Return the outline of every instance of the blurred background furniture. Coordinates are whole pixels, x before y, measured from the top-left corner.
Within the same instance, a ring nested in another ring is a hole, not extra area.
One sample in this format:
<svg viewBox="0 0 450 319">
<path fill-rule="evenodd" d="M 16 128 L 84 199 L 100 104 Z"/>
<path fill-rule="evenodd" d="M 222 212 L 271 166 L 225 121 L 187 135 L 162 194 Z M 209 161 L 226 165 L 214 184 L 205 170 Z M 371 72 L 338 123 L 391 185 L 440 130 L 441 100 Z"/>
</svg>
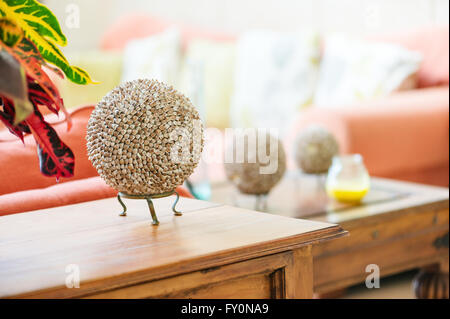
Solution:
<svg viewBox="0 0 450 319">
<path fill-rule="evenodd" d="M 284 140 L 288 155 L 290 170 L 296 166 L 292 163 L 292 141 L 297 132 L 309 124 L 320 124 L 328 128 L 337 137 L 342 153 L 361 153 L 371 175 L 444 186 L 449 184 L 449 119 L 448 56 L 448 26 L 421 30 L 394 36 L 373 36 L 374 41 L 393 41 L 420 52 L 425 56 L 417 75 L 418 89 L 397 92 L 387 97 L 339 107 L 327 108 L 311 106 L 300 110 Z M 124 16 L 107 30 L 101 42 L 102 51 L 73 53 L 73 62 L 90 71 L 101 84 L 84 87 L 75 86 L 66 81 L 61 84 L 61 93 L 69 109 L 84 104 L 96 103 L 111 89 L 120 83 L 123 61 L 123 49 L 129 41 L 136 38 L 150 36 L 169 27 L 171 22 L 143 15 Z M 216 56 L 216 62 L 210 62 L 210 70 L 204 74 L 204 83 L 212 83 L 214 87 L 206 88 L 211 95 L 206 106 L 206 122 L 209 127 L 222 129 L 230 126 L 229 112 L 232 89 L 232 73 L 225 71 L 233 68 L 234 36 L 186 26 L 179 24 L 184 49 L 203 60 L 208 56 Z M 36 200 L 41 206 L 16 205 L 17 201 L 23 204 L 22 198 L 36 198 L 37 192 L 25 193 L 20 198 L 16 192 L 51 187 L 59 188 L 54 180 L 41 176 L 37 169 L 37 158 L 22 164 L 23 169 L 14 158 L 25 152 L 32 154 L 34 147 L 33 142 L 26 138 L 24 148 L 19 141 L 0 142 L 3 180 L 10 180 L 0 191 L 0 200 L 10 203 L 3 205 L 3 213 L 42 208 L 46 201 Z M 68 181 L 74 184 L 70 191 L 59 195 L 53 188 L 47 191 L 55 198 L 53 206 L 113 196 L 114 192 L 101 181 L 96 179 L 83 180 L 97 175 L 86 156 L 84 141 L 85 127 L 90 111 L 83 109 L 74 113 L 74 128 L 69 132 L 65 132 L 65 124 L 61 123 L 58 131 L 64 141 L 74 149 L 77 159 L 74 178 Z M 224 178 L 222 164 L 214 163 L 207 166 L 209 181 L 221 182 Z M 206 149 L 223 144 L 223 137 L 216 133 L 207 144 Z M 79 193 L 69 200 L 69 193 L 75 194 L 75 189 L 86 195 Z M 16 170 L 27 173 L 19 176 L 15 175 Z M 0 136 L 12 140 L 4 131 Z"/>
<path fill-rule="evenodd" d="M 332 108 L 311 105 L 299 111 L 297 117 L 285 139 L 286 150 L 291 153 L 292 139 L 300 129 L 310 124 L 317 123 L 325 126 L 336 135 L 343 153 L 361 153 L 371 175 L 442 186 L 448 185 L 449 143 L 448 135 L 449 129 L 448 116 L 449 112 L 448 63 L 449 57 L 448 26 L 428 28 L 394 35 L 374 35 L 370 37 L 371 41 L 393 42 L 406 48 L 420 52 L 423 56 L 423 61 L 416 75 L 416 89 L 396 91 L 389 96 Z M 234 64 L 230 51 L 236 36 L 188 26 L 141 14 L 124 16 L 107 29 L 101 41 L 101 51 L 85 53 L 79 52 L 72 57 L 76 63 L 89 70 L 103 84 L 80 89 L 67 83 L 60 89 L 68 107 L 98 100 L 109 90 L 120 83 L 123 51 L 129 41 L 154 35 L 175 24 L 179 28 L 184 49 L 188 53 L 192 51 L 191 44 L 199 50 L 213 50 L 208 52 L 217 59 L 211 70 L 205 73 L 204 83 L 217 86 L 215 98 L 209 98 L 206 108 L 206 122 L 209 127 L 225 128 L 231 126 L 229 115 L 232 74 L 223 72 L 218 66 L 224 63 L 223 68 L 232 69 Z M 210 176 L 210 180 L 223 180 L 223 172 L 214 167 L 215 176 Z M 209 49 L 204 47 L 198 48 L 198 41 L 207 41 Z M 213 46 L 222 44 L 227 47 L 218 49 Z M 204 53 L 199 55 L 206 59 Z M 216 140 L 210 144 L 217 144 Z"/>
<path fill-rule="evenodd" d="M 362 105 L 353 105 L 344 108 L 320 109 L 313 107 L 302 112 L 294 125 L 293 134 L 312 123 L 321 124 L 333 132 L 339 142 L 342 153 L 357 153 L 361 154 L 371 175 L 376 176 L 441 186 L 449 186 L 449 120 L 449 86 L 425 88 L 396 93 L 388 97 L 367 102 Z"/>
<path fill-rule="evenodd" d="M 314 264 L 314 291 L 320 297 L 332 298 L 344 295 L 347 287 L 364 282 L 372 270 L 366 270 L 369 265 L 374 264 L 378 267 L 379 275 L 383 277 L 413 269 L 422 269 L 414 280 L 414 290 L 417 298 L 448 298 L 449 294 L 449 246 L 449 197 L 448 188 L 444 188 L 378 178 L 373 178 L 371 190 L 363 200 L 362 205 L 338 203 L 328 198 L 324 190 L 317 186 L 315 177 L 305 177 L 291 172 L 269 194 L 266 200 L 266 206 L 262 211 L 277 215 L 326 222 L 337 223 L 350 232 L 350 236 L 331 242 L 317 245 L 313 248 Z M 255 204 L 255 196 L 236 194 L 236 189 L 229 183 L 213 186 L 212 201 L 251 209 Z"/>
</svg>

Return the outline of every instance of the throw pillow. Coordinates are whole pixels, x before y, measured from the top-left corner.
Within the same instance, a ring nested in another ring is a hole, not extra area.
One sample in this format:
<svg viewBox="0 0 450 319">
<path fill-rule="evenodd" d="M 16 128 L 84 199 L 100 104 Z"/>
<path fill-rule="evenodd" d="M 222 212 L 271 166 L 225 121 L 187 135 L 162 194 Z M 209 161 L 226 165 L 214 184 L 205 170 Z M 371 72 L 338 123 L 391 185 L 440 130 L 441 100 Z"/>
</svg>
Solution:
<svg viewBox="0 0 450 319">
<path fill-rule="evenodd" d="M 112 89 L 119 85 L 122 71 L 122 54 L 116 52 L 98 51 L 91 51 L 89 52 L 83 52 L 73 53 L 69 55 L 69 60 L 75 64 L 89 71 L 93 79 L 100 83 L 85 86 L 75 84 L 69 81 L 62 79 L 50 72 L 47 73 L 52 77 L 59 89 L 65 105 L 68 109 L 88 104 L 96 104 Z"/>
<path fill-rule="evenodd" d="M 230 123 L 229 118 L 230 101 L 233 87 L 233 76 L 235 52 L 235 45 L 230 42 L 221 42 L 209 40 L 197 39 L 189 43 L 185 55 L 182 68 L 179 89 L 190 98 L 194 105 L 196 105 L 204 116 L 207 126 L 211 127 L 224 128 L 229 127 Z"/>
<path fill-rule="evenodd" d="M 231 110 L 231 118 L 234 127 L 247 127 L 278 128 L 281 135 L 294 115 L 303 107 L 311 104 L 318 73 L 320 47 L 318 35 L 314 32 L 282 33 L 267 31 L 254 31 L 243 34 L 239 39 L 237 45 L 234 87 Z"/>
<path fill-rule="evenodd" d="M 396 33 L 382 34 L 375 35 L 369 39 L 382 42 L 389 42 L 399 44 L 411 50 L 417 51 L 423 53 L 423 61 L 417 73 L 417 77 L 418 87 L 422 88 L 436 86 L 448 86 L 449 82 L 449 25 L 436 25 L 434 26 L 425 27 L 412 31 L 410 30 Z"/>
<path fill-rule="evenodd" d="M 396 44 L 366 42 L 362 40 L 341 35 L 332 35 L 325 41 L 325 48 L 320 68 L 319 80 L 314 99 L 315 105 L 330 107 L 354 103 L 385 96 L 403 87 L 412 87 L 404 82 L 412 79 L 419 68 L 422 59 L 421 53 L 410 51 Z"/>
<path fill-rule="evenodd" d="M 181 53 L 180 34 L 177 29 L 169 29 L 161 33 L 145 38 L 132 40 L 128 42 L 125 48 L 123 58 L 123 67 L 122 82 L 129 81 L 141 78 L 145 78 L 156 79 L 172 85 L 176 85 L 178 76 Z"/>
</svg>

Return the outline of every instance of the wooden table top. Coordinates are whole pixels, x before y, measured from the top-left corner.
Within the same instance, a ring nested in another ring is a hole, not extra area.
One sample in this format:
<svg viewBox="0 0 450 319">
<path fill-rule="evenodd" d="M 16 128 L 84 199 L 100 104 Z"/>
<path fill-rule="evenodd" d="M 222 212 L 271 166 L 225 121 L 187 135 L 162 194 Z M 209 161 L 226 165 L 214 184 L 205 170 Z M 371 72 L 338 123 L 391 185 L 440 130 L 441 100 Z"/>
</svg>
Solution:
<svg viewBox="0 0 450 319">
<path fill-rule="evenodd" d="M 449 207 L 449 189 L 445 188 L 373 177 L 371 179 L 371 189 L 361 203 L 356 205 L 339 203 L 329 198 L 324 190 L 325 176 L 304 175 L 298 172 L 290 172 L 283 178 L 281 182 L 272 189 L 266 200 L 267 206 L 260 210 L 266 212 L 289 217 L 320 221 L 345 225 L 349 223 L 355 223 L 374 218 L 382 218 L 392 214 L 403 213 L 407 211 L 417 211 L 433 209 L 444 209 Z M 246 208 L 255 208 L 255 196 L 239 194 L 232 184 L 227 181 L 213 186 L 211 201 L 215 202 L 224 203 Z"/>
<path fill-rule="evenodd" d="M 115 198 L 108 199 L 14 215 L 0 217 L 0 297 L 36 295 L 49 293 L 62 297 L 71 297 L 97 290 L 101 285 L 111 287 L 151 280 L 221 265 L 239 260 L 262 256 L 345 235 L 345 231 L 333 224 L 294 219 L 223 205 L 183 198 L 180 199 L 179 208 L 185 214 L 180 217 L 173 216 L 170 208 L 174 197 L 155 200 L 155 206 L 160 223 L 158 227 L 152 226 L 149 212 L 145 200 L 125 200 L 128 207 L 128 217 L 117 216 L 122 209 Z M 66 267 L 74 263 L 80 267 L 81 288 L 68 290 L 65 285 Z"/>
</svg>

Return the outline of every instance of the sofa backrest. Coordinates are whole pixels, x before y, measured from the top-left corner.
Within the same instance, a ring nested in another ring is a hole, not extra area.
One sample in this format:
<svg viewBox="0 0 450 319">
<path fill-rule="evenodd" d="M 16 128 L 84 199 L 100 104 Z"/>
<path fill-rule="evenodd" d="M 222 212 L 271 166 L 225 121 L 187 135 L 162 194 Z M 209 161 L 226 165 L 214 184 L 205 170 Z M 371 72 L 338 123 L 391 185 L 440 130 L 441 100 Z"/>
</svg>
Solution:
<svg viewBox="0 0 450 319">
<path fill-rule="evenodd" d="M 104 50 L 114 50 L 119 51 L 123 50 L 128 41 L 135 39 L 147 37 L 161 32 L 172 26 L 175 26 L 179 28 L 181 33 L 183 45 L 184 47 L 191 40 L 196 37 L 220 41 L 232 40 L 236 39 L 233 35 L 211 31 L 204 28 L 198 28 L 171 21 L 161 19 L 147 15 L 133 13 L 133 14 L 124 15 L 108 28 L 101 39 L 100 48 Z"/>
<path fill-rule="evenodd" d="M 449 25 L 423 28 L 415 31 L 409 31 L 393 34 L 382 34 L 369 37 L 369 39 L 380 41 L 397 43 L 409 49 L 421 52 L 424 58 L 422 65 L 418 73 L 418 86 L 422 88 L 449 84 Z M 105 50 L 123 50 L 127 42 L 133 39 L 145 37 L 161 32 L 170 26 L 174 25 L 179 27 L 182 34 L 183 45 L 185 46 L 192 38 L 199 37 L 216 40 L 234 40 L 235 36 L 227 34 L 209 31 L 204 28 L 192 27 L 142 14 L 130 14 L 124 16 L 118 20 L 106 31 L 101 41 L 101 48 Z"/>
<path fill-rule="evenodd" d="M 42 175 L 39 169 L 39 161 L 33 136 L 29 135 L 24 138 L 25 145 L 17 138 L 16 138 L 5 129 L 0 131 L 0 195 L 26 190 L 42 188 L 56 184 L 56 179 Z M 62 141 L 71 148 L 75 156 L 75 165 L 74 176 L 71 178 L 61 178 L 59 183 L 96 176 L 98 175 L 95 169 L 90 162 L 87 156 L 86 141 L 85 139 L 87 123 L 94 106 L 89 106 L 80 108 L 72 112 L 72 128 L 68 132 L 66 122 L 61 122 L 53 125 Z"/>
</svg>

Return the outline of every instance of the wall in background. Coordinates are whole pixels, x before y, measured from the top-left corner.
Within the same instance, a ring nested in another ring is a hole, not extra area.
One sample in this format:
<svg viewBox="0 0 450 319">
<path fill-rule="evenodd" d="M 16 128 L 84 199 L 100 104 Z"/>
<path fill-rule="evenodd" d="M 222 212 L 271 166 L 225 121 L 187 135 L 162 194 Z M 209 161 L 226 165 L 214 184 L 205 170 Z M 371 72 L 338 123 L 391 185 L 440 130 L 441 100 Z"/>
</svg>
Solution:
<svg viewBox="0 0 450 319">
<path fill-rule="evenodd" d="M 145 12 L 156 16 L 222 31 L 237 33 L 250 28 L 268 28 L 281 31 L 310 28 L 324 32 L 339 31 L 363 34 L 411 29 L 426 25 L 449 24 L 449 0 L 443 0 L 46 0 L 44 1 L 57 15 L 69 40 L 69 45 L 65 50 L 95 49 L 104 30 L 122 14 L 134 12 Z M 74 11 L 79 10 L 79 26 L 70 18 Z"/>
</svg>

